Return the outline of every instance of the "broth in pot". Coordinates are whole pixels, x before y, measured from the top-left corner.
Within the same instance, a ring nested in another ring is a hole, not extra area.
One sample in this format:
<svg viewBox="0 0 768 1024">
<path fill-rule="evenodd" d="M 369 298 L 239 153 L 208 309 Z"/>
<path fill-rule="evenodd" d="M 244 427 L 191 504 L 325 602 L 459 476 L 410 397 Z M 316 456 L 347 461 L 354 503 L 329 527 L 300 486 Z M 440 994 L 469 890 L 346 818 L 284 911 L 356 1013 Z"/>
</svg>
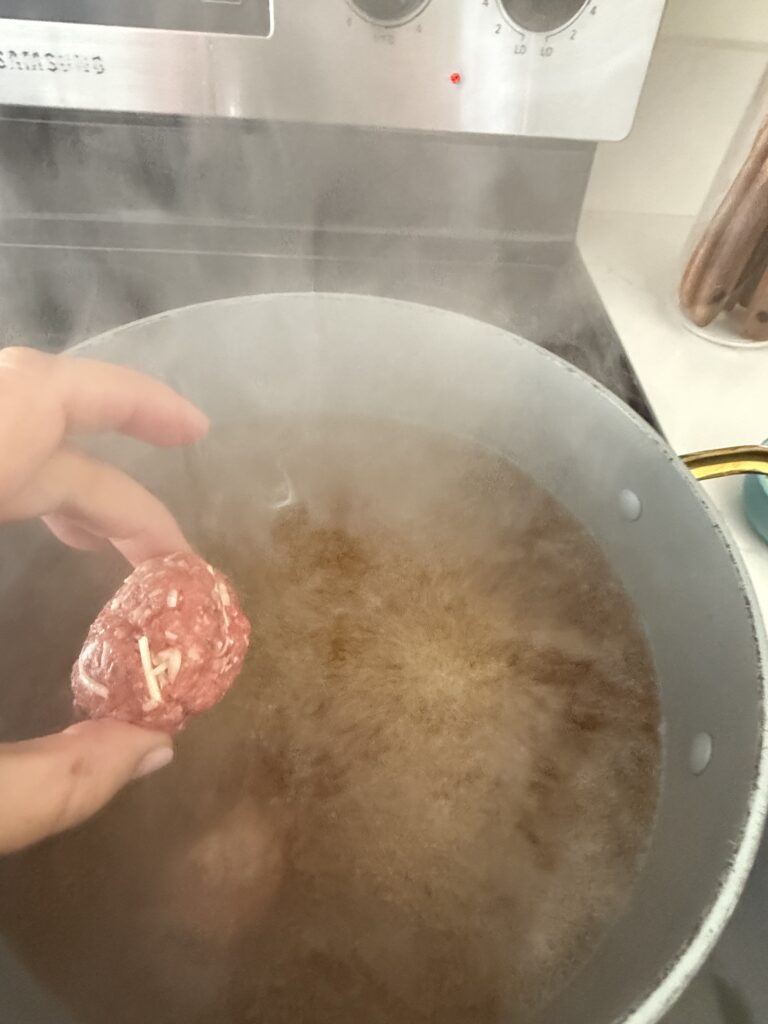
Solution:
<svg viewBox="0 0 768 1024">
<path fill-rule="evenodd" d="M 128 789 L 95 821 L 0 864 L 0 925 L 28 966 L 86 1024 L 361 1024 L 526 1021 L 587 957 L 629 896 L 653 823 L 658 784 L 659 710 L 654 673 L 643 632 L 621 587 L 591 537 L 551 496 L 501 456 L 468 441 L 389 421 L 331 417 L 264 421 L 216 431 L 200 449 L 145 473 L 179 516 L 200 552 L 235 580 L 254 631 L 245 673 L 221 705 L 182 733 L 173 767 Z M 93 612 L 110 590 L 98 560 L 47 547 L 45 570 L 92 594 Z M 19 622 L 38 613 L 23 578 L 10 596 Z M 67 622 L 70 663 L 78 651 L 87 617 Z M 66 673 L 52 686 L 61 701 L 68 685 Z"/>
</svg>

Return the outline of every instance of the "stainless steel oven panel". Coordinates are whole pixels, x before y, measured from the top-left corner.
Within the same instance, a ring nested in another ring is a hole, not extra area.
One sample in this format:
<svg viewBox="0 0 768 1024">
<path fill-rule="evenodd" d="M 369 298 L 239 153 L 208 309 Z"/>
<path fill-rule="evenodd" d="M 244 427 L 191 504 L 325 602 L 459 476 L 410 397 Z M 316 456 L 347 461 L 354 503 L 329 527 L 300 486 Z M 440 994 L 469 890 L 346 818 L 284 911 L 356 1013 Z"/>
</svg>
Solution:
<svg viewBox="0 0 768 1024">
<path fill-rule="evenodd" d="M 548 12 L 530 29 L 524 28 L 523 0 L 433 0 L 413 6 L 413 16 L 400 25 L 375 20 L 375 12 L 393 9 L 392 0 L 275 0 L 270 37 L 225 34 L 228 4 L 219 3 L 221 32 L 211 33 L 56 22 L 56 0 L 48 0 L 37 7 L 51 12 L 48 22 L 3 17 L 14 5 L 0 3 L 0 103 L 17 106 L 147 114 L 213 116 L 429 130 L 597 140 L 622 138 L 630 129 L 665 0 L 541 0 L 540 9 Z"/>
</svg>

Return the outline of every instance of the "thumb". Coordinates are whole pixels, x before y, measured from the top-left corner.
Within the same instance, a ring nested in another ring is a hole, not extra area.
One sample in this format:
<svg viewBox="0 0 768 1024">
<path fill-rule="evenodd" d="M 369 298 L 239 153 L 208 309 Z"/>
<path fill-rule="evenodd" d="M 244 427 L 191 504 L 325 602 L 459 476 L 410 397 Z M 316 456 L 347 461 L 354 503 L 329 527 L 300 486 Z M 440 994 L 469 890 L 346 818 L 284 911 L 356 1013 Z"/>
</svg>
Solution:
<svg viewBox="0 0 768 1024">
<path fill-rule="evenodd" d="M 0 853 L 9 853 L 80 823 L 100 809 L 127 783 L 168 764 L 174 755 L 171 740 L 166 734 L 146 730 L 114 720 L 104 720 L 82 722 L 59 734 L 12 744 L 0 744 Z"/>
</svg>

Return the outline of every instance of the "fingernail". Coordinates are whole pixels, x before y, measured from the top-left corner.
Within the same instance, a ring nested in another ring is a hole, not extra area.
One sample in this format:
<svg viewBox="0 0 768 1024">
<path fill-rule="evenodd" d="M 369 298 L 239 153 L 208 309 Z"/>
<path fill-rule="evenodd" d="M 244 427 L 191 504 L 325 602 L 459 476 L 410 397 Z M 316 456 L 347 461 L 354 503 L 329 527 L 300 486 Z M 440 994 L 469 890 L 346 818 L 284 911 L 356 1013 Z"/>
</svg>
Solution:
<svg viewBox="0 0 768 1024">
<path fill-rule="evenodd" d="M 191 418 L 194 422 L 195 428 L 203 435 L 207 434 L 210 424 L 209 417 L 202 410 L 190 403 Z"/>
<path fill-rule="evenodd" d="M 90 726 L 90 721 L 81 721 L 73 724 L 62 731 L 62 735 L 78 735 Z"/>
<path fill-rule="evenodd" d="M 168 746 L 163 746 L 150 751 L 139 763 L 133 775 L 134 780 L 142 778 L 155 772 L 165 767 L 173 760 L 174 752 L 172 747 Z"/>
</svg>

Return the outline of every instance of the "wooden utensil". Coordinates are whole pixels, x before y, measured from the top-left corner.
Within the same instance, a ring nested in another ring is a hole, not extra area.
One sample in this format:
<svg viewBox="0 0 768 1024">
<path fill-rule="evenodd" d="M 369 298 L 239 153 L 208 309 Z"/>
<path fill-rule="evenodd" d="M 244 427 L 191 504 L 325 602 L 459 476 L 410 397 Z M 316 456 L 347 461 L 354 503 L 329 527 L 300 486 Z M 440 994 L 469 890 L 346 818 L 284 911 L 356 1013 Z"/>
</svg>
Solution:
<svg viewBox="0 0 768 1024">
<path fill-rule="evenodd" d="M 768 232 L 766 232 L 753 251 L 739 279 L 724 308 L 729 311 L 739 305 L 745 308 L 748 306 L 757 284 L 768 265 Z"/>
<path fill-rule="evenodd" d="M 711 222 L 694 248 L 684 272 L 680 287 L 680 303 L 684 311 L 693 305 L 703 273 L 717 249 L 723 232 L 739 208 L 756 176 L 768 159 L 768 116 L 761 125 L 749 154 L 720 204 Z"/>
<path fill-rule="evenodd" d="M 687 310 L 691 320 L 699 326 L 706 326 L 722 311 L 746 267 L 753 252 L 768 228 L 768 156 L 752 178 L 728 221 L 724 225 L 707 261 L 703 264 Z"/>
<path fill-rule="evenodd" d="M 743 333 L 743 337 L 756 341 L 768 341 L 768 269 L 765 269 L 755 288 L 746 312 Z"/>
</svg>

